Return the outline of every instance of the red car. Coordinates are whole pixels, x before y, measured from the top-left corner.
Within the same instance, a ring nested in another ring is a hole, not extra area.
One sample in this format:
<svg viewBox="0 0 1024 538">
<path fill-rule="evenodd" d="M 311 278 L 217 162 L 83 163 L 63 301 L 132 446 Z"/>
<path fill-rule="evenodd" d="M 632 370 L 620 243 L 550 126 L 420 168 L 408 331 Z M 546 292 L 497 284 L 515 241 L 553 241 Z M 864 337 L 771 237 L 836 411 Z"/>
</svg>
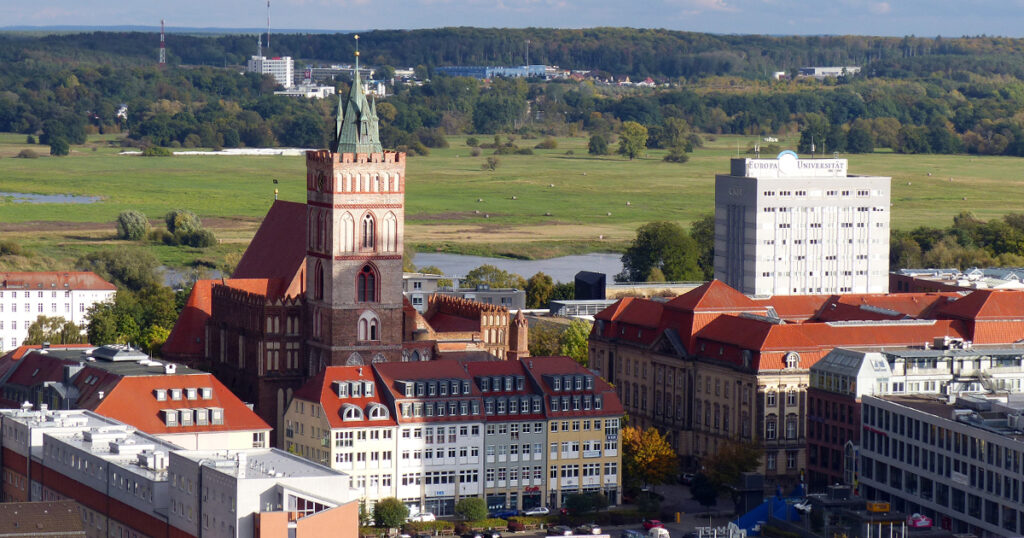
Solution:
<svg viewBox="0 0 1024 538">
<path fill-rule="evenodd" d="M 660 528 L 664 528 L 663 523 L 659 520 L 644 520 L 642 523 L 644 530 L 649 530 L 656 527 Z"/>
</svg>

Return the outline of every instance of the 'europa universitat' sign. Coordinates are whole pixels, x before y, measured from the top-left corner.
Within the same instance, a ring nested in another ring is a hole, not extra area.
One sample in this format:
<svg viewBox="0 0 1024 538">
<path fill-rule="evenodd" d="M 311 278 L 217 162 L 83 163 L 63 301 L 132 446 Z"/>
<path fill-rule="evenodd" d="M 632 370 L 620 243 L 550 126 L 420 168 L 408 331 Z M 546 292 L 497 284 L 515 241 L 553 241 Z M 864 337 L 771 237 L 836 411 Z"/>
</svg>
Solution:
<svg viewBox="0 0 1024 538">
<path fill-rule="evenodd" d="M 796 153 L 787 150 L 780 153 L 776 159 L 743 159 L 743 176 L 755 178 L 809 178 L 820 177 L 824 178 L 847 177 L 848 159 L 799 159 Z"/>
</svg>

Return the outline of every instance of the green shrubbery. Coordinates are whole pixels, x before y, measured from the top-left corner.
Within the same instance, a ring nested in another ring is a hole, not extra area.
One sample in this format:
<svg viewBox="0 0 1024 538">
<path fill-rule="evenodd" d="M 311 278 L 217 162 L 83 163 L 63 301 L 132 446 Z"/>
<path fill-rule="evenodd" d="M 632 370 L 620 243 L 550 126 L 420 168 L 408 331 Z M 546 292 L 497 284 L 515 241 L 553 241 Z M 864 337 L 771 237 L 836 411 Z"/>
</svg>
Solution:
<svg viewBox="0 0 1024 538">
<path fill-rule="evenodd" d="M 116 224 L 117 234 L 118 238 L 130 240 L 139 240 L 147 237 L 150 230 L 150 224 L 145 215 L 138 211 L 134 210 L 128 210 L 120 213 L 117 219 Z"/>
</svg>

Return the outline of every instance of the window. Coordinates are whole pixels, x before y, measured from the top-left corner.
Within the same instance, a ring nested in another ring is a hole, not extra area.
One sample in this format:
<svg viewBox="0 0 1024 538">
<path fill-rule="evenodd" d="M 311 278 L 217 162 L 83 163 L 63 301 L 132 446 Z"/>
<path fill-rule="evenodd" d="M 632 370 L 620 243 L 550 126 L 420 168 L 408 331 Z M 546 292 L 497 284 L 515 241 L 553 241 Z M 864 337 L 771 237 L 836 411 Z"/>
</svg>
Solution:
<svg viewBox="0 0 1024 538">
<path fill-rule="evenodd" d="M 770 417 L 766 419 L 765 428 L 765 438 L 768 440 L 772 440 L 776 439 L 777 435 L 777 419 L 774 417 Z"/>
<path fill-rule="evenodd" d="M 367 264 L 362 269 L 358 275 L 357 282 L 358 302 L 375 302 L 377 299 L 377 276 L 375 270 L 371 265 Z"/>
<path fill-rule="evenodd" d="M 766 470 L 771 471 L 775 471 L 777 467 L 777 454 L 773 452 L 768 452 L 765 456 L 765 460 Z"/>
<path fill-rule="evenodd" d="M 766 392 L 766 406 L 773 407 L 777 405 L 776 397 L 776 393 L 774 391 Z"/>
<path fill-rule="evenodd" d="M 372 215 L 368 213 L 364 217 L 362 223 L 362 248 L 367 249 L 371 249 L 375 248 L 375 237 L 374 220 Z"/>
<path fill-rule="evenodd" d="M 786 392 L 786 406 L 797 406 L 797 392 L 794 390 L 790 390 Z"/>
</svg>

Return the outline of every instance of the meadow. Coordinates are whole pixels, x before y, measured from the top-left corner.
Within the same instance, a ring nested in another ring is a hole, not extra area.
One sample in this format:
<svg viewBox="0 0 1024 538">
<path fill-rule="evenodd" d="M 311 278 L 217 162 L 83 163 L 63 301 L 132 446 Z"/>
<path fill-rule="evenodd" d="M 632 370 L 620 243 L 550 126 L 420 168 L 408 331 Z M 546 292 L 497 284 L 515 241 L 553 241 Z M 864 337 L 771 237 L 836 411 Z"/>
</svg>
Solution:
<svg viewBox="0 0 1024 538">
<path fill-rule="evenodd" d="M 728 171 L 729 159 L 755 142 L 756 137 L 720 136 L 694 151 L 686 164 L 663 162 L 664 151 L 650 150 L 645 157 L 631 161 L 618 156 L 587 156 L 587 138 L 559 138 L 556 150 L 534 149 L 535 155 L 502 155 L 495 171 L 480 168 L 490 149 L 473 158 L 463 136 L 454 136 L 449 148 L 433 149 L 429 156 L 410 157 L 407 168 L 406 241 L 416 249 L 535 258 L 581 252 L 621 250 L 641 224 L 655 220 L 672 220 L 684 225 L 713 210 L 714 175 Z M 92 249 L 127 244 L 114 238 L 114 218 L 124 209 L 142 210 L 158 227 L 165 212 L 179 207 L 197 212 L 222 242 L 216 247 L 197 249 L 143 243 L 164 263 L 171 266 L 214 265 L 243 250 L 273 200 L 275 187 L 283 200 L 304 201 L 304 158 L 271 156 L 179 156 L 164 158 L 121 155 L 115 136 L 94 136 L 66 157 L 49 157 L 46 146 L 26 144 L 24 135 L 5 133 L 0 134 L 0 192 L 100 196 L 100 202 L 89 204 L 26 204 L 0 195 L 0 240 L 13 239 L 35 255 L 28 257 L 0 258 L 0 268 L 70 267 L 76 257 Z M 850 173 L 892 176 L 893 227 L 906 230 L 920 225 L 948 226 L 953 216 L 967 210 L 984 220 L 1020 210 L 1024 177 L 1019 158 L 960 155 L 906 155 L 879 152 L 865 155 L 839 155 L 850 160 Z M 12 158 L 24 148 L 41 153 L 38 159 Z M 533 147 L 540 139 L 516 140 L 520 147 Z M 795 147 L 795 139 L 782 139 L 781 147 Z"/>
</svg>

